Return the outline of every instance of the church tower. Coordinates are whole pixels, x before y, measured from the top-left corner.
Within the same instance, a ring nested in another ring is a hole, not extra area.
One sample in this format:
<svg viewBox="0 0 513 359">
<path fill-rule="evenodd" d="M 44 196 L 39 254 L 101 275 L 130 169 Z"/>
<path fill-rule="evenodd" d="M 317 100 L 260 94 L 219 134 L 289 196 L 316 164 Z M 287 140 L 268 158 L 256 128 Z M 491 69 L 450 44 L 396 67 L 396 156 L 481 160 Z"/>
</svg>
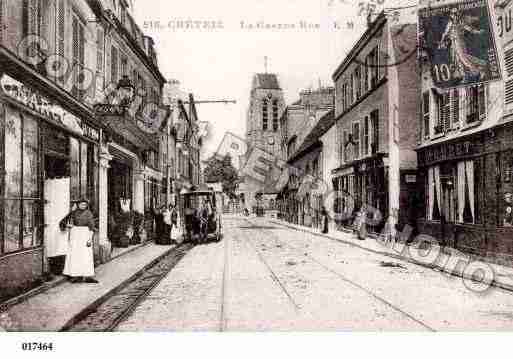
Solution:
<svg viewBox="0 0 513 359">
<path fill-rule="evenodd" d="M 260 73 L 253 76 L 246 126 L 246 140 L 249 148 L 256 147 L 273 154 L 281 159 L 284 159 L 281 149 L 280 140 L 280 119 L 285 108 L 285 100 L 276 74 Z"/>
<path fill-rule="evenodd" d="M 253 76 L 249 105 L 246 122 L 246 140 L 248 152 L 249 153 L 256 148 L 266 151 L 279 159 L 284 160 L 285 158 L 282 152 L 280 120 L 285 108 L 285 102 L 282 90 L 278 81 L 276 74 L 260 73 Z M 276 189 L 272 186 L 273 180 L 276 174 L 274 172 L 267 174 L 265 184 L 246 175 L 243 182 L 239 186 L 239 193 L 243 194 L 243 206 L 251 210 L 256 204 L 255 194 L 260 193 L 272 195 L 276 193 Z"/>
</svg>

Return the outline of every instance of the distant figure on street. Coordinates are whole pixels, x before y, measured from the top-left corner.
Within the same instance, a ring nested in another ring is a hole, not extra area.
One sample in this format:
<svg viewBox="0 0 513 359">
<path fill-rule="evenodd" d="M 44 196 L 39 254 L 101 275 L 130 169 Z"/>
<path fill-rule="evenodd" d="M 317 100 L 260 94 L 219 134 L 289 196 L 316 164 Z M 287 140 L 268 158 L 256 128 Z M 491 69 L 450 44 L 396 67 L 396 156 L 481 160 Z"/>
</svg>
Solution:
<svg viewBox="0 0 513 359">
<path fill-rule="evenodd" d="M 95 231 L 96 231 L 93 214 L 89 209 L 89 201 L 86 199 L 82 199 L 74 206 L 72 211 L 59 223 L 61 230 L 69 229 L 68 249 L 63 274 L 70 278 L 71 282 L 99 283 L 94 277 L 95 275 L 94 268 L 93 242 L 92 238 Z"/>
<path fill-rule="evenodd" d="M 162 238 L 164 230 L 164 216 L 161 209 L 162 208 L 154 207 L 153 211 L 155 223 L 155 240 L 157 244 L 162 244 Z"/>
<path fill-rule="evenodd" d="M 178 242 L 178 212 L 175 205 L 171 204 L 170 204 L 169 208 L 171 223 L 171 229 L 170 231 L 171 241 L 177 244 Z"/>
<path fill-rule="evenodd" d="M 171 230 L 172 226 L 171 217 L 171 212 L 169 208 L 169 207 L 164 205 L 161 208 L 163 218 L 162 237 L 162 244 L 170 244 L 171 242 Z"/>
<path fill-rule="evenodd" d="M 329 220 L 328 213 L 325 207 L 323 206 L 321 210 L 322 228 L 322 233 L 327 234 L 329 231 L 328 227 L 329 223 Z"/>
</svg>

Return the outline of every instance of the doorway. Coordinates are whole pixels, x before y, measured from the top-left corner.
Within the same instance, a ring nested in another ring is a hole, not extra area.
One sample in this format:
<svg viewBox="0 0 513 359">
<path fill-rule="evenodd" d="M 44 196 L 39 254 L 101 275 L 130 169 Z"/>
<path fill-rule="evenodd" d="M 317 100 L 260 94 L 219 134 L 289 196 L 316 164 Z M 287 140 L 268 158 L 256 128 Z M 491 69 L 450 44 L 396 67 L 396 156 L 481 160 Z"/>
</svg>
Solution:
<svg viewBox="0 0 513 359">
<path fill-rule="evenodd" d="M 115 218 L 121 211 L 121 206 L 120 199 L 127 199 L 132 200 L 132 168 L 126 163 L 116 159 L 110 160 L 110 167 L 108 170 L 108 213 L 109 217 L 108 232 L 109 238 L 113 234 Z M 133 203 L 130 203 L 130 209 L 133 209 Z"/>
</svg>

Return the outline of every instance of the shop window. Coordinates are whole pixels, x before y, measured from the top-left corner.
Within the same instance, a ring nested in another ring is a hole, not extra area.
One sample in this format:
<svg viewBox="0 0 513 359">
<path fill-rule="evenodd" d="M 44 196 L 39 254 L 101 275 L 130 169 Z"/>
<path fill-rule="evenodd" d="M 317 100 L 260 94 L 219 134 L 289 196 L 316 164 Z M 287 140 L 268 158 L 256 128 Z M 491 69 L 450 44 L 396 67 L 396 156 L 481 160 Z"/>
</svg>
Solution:
<svg viewBox="0 0 513 359">
<path fill-rule="evenodd" d="M 456 166 L 452 163 L 448 163 L 440 167 L 441 172 L 440 177 L 441 195 L 439 198 L 440 207 L 441 211 L 441 215 L 444 215 L 446 221 L 452 223 L 456 222 L 457 216 L 457 197 L 458 199 L 456 187 L 457 187 L 456 183 L 457 181 L 457 173 Z"/>
<path fill-rule="evenodd" d="M 72 201 L 80 199 L 80 145 L 79 141 L 75 138 L 70 138 L 70 185 L 71 197 L 70 197 Z"/>
<path fill-rule="evenodd" d="M 2 244 L 1 252 L 6 253 L 36 247 L 41 245 L 38 229 L 40 225 L 40 211 L 41 201 L 38 181 L 39 175 L 39 165 L 38 154 L 39 140 L 37 120 L 19 115 L 6 110 L 4 144 L 5 162 L 5 167 L 3 196 L 4 226 L 2 230 Z"/>
<path fill-rule="evenodd" d="M 457 164 L 458 211 L 458 221 L 461 223 L 465 223 L 472 224 L 476 223 L 476 216 L 478 208 L 475 194 L 477 185 L 475 179 L 476 166 L 474 166 L 475 161 L 462 161 Z"/>
<path fill-rule="evenodd" d="M 436 166 L 429 168 L 428 173 L 428 180 L 426 184 L 426 195 L 428 212 L 427 213 L 427 220 L 439 221 L 441 217 L 440 206 L 440 200 L 442 192 L 441 190 L 440 171 L 440 166 Z"/>
<path fill-rule="evenodd" d="M 98 147 L 92 143 L 87 146 L 88 155 L 87 153 L 87 175 L 88 179 L 87 184 L 87 197 L 90 202 L 90 207 L 94 215 L 97 216 L 99 215 L 99 207 L 98 203 L 99 199 L 98 186 L 99 173 L 98 152 Z"/>
</svg>

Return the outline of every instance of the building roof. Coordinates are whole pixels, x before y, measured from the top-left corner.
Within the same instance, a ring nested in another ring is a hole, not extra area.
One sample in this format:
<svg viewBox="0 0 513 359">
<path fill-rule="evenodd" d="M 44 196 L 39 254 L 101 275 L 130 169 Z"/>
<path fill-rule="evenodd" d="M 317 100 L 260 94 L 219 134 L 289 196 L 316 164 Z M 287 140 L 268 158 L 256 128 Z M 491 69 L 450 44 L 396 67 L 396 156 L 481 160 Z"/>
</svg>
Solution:
<svg viewBox="0 0 513 359">
<path fill-rule="evenodd" d="M 261 74 L 256 74 L 256 78 L 257 80 L 255 88 L 262 89 L 274 89 L 281 90 L 278 79 L 276 75 L 277 74 L 270 74 L 264 73 L 266 74 L 259 73 Z"/>
<path fill-rule="evenodd" d="M 301 156 L 319 142 L 320 137 L 326 133 L 336 122 L 334 111 L 335 110 L 331 110 L 321 118 L 316 125 L 305 138 L 305 139 L 299 148 L 289 160 L 289 162 L 294 160 Z"/>
</svg>

